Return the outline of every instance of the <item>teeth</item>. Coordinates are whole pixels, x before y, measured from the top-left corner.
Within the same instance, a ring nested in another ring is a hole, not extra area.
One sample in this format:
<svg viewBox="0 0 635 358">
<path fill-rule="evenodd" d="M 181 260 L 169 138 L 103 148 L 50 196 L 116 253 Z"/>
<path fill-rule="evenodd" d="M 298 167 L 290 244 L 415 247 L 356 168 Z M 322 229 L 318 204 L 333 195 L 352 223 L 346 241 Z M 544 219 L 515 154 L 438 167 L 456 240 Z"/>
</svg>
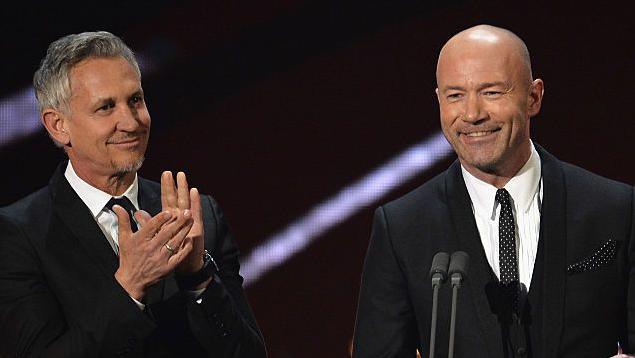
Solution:
<svg viewBox="0 0 635 358">
<path fill-rule="evenodd" d="M 481 131 L 477 132 L 467 133 L 465 135 L 469 137 L 478 137 L 487 135 L 493 132 L 494 131 Z"/>
</svg>

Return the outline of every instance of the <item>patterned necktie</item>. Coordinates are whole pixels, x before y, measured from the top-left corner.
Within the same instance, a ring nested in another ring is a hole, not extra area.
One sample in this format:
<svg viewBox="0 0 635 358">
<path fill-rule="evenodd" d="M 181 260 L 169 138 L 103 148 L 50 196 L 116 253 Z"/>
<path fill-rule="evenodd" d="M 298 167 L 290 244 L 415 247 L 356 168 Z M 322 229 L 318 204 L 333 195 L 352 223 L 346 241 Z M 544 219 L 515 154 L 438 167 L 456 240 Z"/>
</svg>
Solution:
<svg viewBox="0 0 635 358">
<path fill-rule="evenodd" d="M 510 296 L 513 309 L 517 312 L 518 304 L 518 290 L 519 286 L 518 265 L 516 254 L 515 231 L 515 224 L 511 204 L 510 196 L 507 190 L 503 189 L 498 189 L 496 193 L 495 200 L 501 205 L 499 220 L 499 256 L 500 282 L 503 288 L 507 291 Z"/>
<path fill-rule="evenodd" d="M 133 233 L 138 231 L 138 227 L 134 219 L 133 215 L 136 211 L 136 209 L 132 203 L 127 197 L 124 196 L 120 198 L 114 198 L 116 197 L 111 198 L 109 202 L 107 203 L 105 207 L 112 211 L 112 207 L 115 205 L 118 205 L 124 208 L 127 212 L 129 216 L 131 227 Z"/>
</svg>

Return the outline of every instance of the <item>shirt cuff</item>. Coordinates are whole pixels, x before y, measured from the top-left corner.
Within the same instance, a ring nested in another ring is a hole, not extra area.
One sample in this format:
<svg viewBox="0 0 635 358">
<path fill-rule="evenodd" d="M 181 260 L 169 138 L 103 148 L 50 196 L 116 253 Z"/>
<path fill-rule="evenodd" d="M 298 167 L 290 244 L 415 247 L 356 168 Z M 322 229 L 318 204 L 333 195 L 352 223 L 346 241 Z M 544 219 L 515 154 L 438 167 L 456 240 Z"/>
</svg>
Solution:
<svg viewBox="0 0 635 358">
<path fill-rule="evenodd" d="M 142 303 L 137 300 L 131 296 L 129 297 L 132 299 L 139 309 L 143 311 L 145 308 L 145 304 Z"/>
</svg>

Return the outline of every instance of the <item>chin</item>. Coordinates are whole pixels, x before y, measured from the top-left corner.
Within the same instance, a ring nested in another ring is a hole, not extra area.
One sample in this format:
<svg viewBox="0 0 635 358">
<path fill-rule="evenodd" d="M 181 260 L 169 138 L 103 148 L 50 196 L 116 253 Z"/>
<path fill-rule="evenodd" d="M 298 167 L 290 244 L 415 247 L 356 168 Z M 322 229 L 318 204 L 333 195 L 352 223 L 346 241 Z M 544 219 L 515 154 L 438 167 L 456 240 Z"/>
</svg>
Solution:
<svg viewBox="0 0 635 358">
<path fill-rule="evenodd" d="M 475 167 L 482 172 L 490 174 L 496 174 L 497 172 L 497 167 L 495 163 L 478 163 L 473 166 Z"/>
<path fill-rule="evenodd" d="M 112 163 L 115 170 L 117 174 L 122 175 L 132 173 L 136 173 L 141 167 L 146 157 L 142 156 L 141 157 L 130 160 L 117 163 Z"/>
<path fill-rule="evenodd" d="M 476 158 L 472 157 L 471 160 L 467 161 L 468 164 L 482 172 L 490 174 L 496 174 L 499 164 L 499 160 L 496 158 Z"/>
</svg>

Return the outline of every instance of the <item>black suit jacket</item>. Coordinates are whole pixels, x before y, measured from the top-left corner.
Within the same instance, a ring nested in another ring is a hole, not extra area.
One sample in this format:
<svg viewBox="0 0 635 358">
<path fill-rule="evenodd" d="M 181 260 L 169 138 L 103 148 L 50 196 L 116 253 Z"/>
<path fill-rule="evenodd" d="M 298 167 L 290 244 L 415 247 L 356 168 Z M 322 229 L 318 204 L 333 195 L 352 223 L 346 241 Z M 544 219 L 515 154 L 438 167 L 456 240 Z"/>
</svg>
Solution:
<svg viewBox="0 0 635 358">
<path fill-rule="evenodd" d="M 219 207 L 210 196 L 201 196 L 204 216 L 205 246 L 219 265 L 220 272 L 202 295 L 202 301 L 199 305 L 180 292 L 172 274 L 151 287 L 146 296 L 146 309 L 141 311 L 113 277 L 118 265 L 118 259 L 88 209 L 71 187 L 63 174 L 66 165 L 60 165 L 48 186 L 7 207 L 0 209 L 0 357 L 26 356 L 65 357 L 119 356 L 142 357 L 262 357 L 266 356 L 262 337 L 242 290 L 242 279 L 239 275 L 238 252 Z M 160 186 L 156 183 L 139 178 L 139 206 L 154 216 L 161 210 Z"/>
<path fill-rule="evenodd" d="M 609 357 L 616 353 L 618 340 L 627 349 L 635 344 L 635 318 L 634 227 L 633 188 L 595 175 L 577 167 L 559 161 L 541 148 L 537 147 L 542 163 L 543 195 L 538 253 L 529 294 L 531 301 L 526 355 L 537 357 Z M 509 328 L 498 313 L 498 304 L 492 295 L 498 284 L 485 256 L 458 160 L 448 170 L 406 195 L 377 209 L 363 272 L 355 332 L 355 357 L 414 357 L 416 347 L 427 357 L 429 346 L 432 293 L 429 274 L 432 258 L 439 251 L 451 252 L 462 250 L 470 255 L 470 265 L 467 280 L 459 292 L 455 353 L 456 357 L 509 357 L 521 355 L 507 347 Z M 447 284 L 441 289 L 436 344 L 437 357 L 447 357 L 451 290 Z M 607 245 L 616 249 L 602 259 L 596 254 Z"/>
</svg>

